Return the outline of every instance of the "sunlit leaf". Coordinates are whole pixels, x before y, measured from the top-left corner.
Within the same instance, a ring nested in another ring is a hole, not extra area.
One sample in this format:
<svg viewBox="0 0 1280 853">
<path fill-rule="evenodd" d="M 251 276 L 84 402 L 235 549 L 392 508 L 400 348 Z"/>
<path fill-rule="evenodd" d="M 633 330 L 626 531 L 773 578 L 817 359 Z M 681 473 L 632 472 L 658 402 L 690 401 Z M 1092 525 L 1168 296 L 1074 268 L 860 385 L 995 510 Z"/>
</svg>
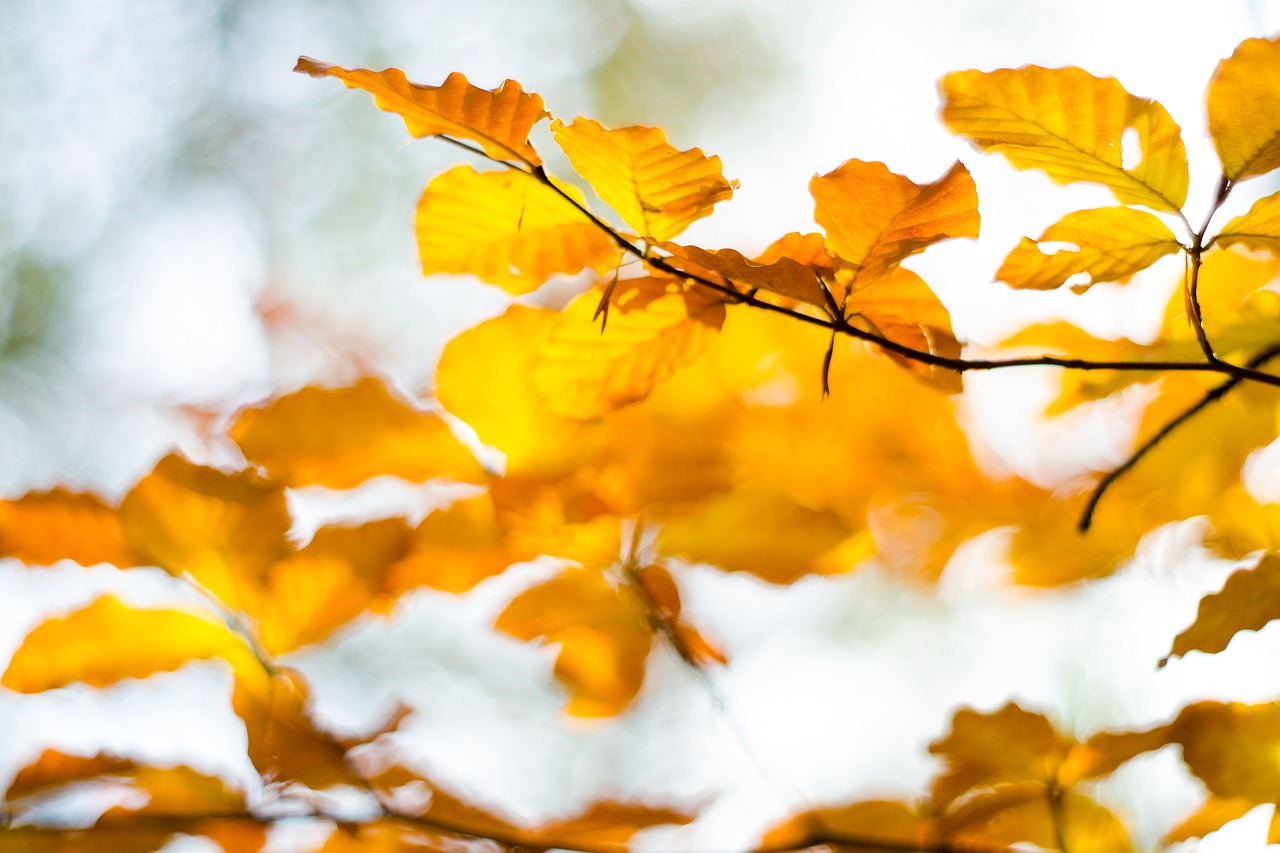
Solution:
<svg viewBox="0 0 1280 853">
<path fill-rule="evenodd" d="M 224 658 L 236 666 L 245 666 L 251 659 L 242 641 L 225 625 L 195 613 L 176 610 L 134 608 L 111 596 L 102 596 L 89 605 L 66 616 L 48 618 L 31 631 L 14 654 L 0 684 L 17 692 L 32 693 L 59 688 L 79 681 L 100 688 L 126 678 L 144 678 L 156 672 L 174 671 L 193 659 Z"/>
<path fill-rule="evenodd" d="M 740 289 L 759 289 L 802 302 L 822 306 L 828 303 L 821 281 L 814 269 L 788 257 L 780 257 L 769 262 L 751 261 L 733 249 L 707 251 L 694 246 L 683 246 L 670 243 L 664 243 L 659 247 L 673 254 L 672 264 L 688 272 L 703 274 L 708 272 L 745 287 Z"/>
<path fill-rule="evenodd" d="M 1162 843 L 1168 845 L 1194 838 L 1200 838 L 1216 831 L 1228 823 L 1241 817 L 1259 804 L 1247 798 L 1235 798 L 1225 799 L 1210 795 L 1198 810 L 1190 815 L 1167 833 L 1162 839 Z"/>
<path fill-rule="evenodd" d="M 730 198 L 733 185 L 723 177 L 719 156 L 706 157 L 699 148 L 680 151 L 671 146 L 660 129 L 644 127 L 608 129 L 589 119 L 579 117 L 569 126 L 557 120 L 550 125 L 555 138 L 576 170 L 592 187 L 600 198 L 617 212 L 624 222 L 644 237 L 657 243 L 673 239 L 694 221 L 710 214 L 715 203 Z"/>
<path fill-rule="evenodd" d="M 997 273 L 997 279 L 1019 289 L 1051 289 L 1059 287 L 1075 274 L 1086 273 L 1088 282 L 1074 286 L 1077 291 L 1097 282 L 1122 281 L 1180 247 L 1173 233 L 1158 217 L 1144 211 L 1121 207 L 1073 211 L 1050 227 L 1035 241 L 1024 238 L 1007 257 Z M 1038 243 L 1061 242 L 1075 244 L 1076 248 L 1045 253 Z"/>
<path fill-rule="evenodd" d="M 6 827 L 0 842 L 0 848 L 7 853 L 153 853 L 163 848 L 177 831 L 178 827 L 156 827 L 114 826 L 72 830 L 32 826 Z"/>
<path fill-rule="evenodd" d="M 588 268 L 602 276 L 618 268 L 622 255 L 615 241 L 562 196 L 527 174 L 514 170 L 479 172 L 464 164 L 439 175 L 428 184 L 417 206 L 416 227 L 423 273 L 472 274 L 515 295 L 532 292 L 556 274 L 574 275 Z M 581 204 L 585 202 L 580 191 L 570 185 L 561 189 Z"/>
<path fill-rule="evenodd" d="M 1275 802 L 1280 795 L 1280 702 L 1249 705 L 1237 703 L 1199 702 L 1183 709 L 1174 724 L 1175 738 L 1182 746 L 1184 760 L 1189 768 L 1206 786 L 1212 794 L 1222 798 L 1246 798 L 1256 803 Z"/>
<path fill-rule="evenodd" d="M 640 589 L 650 610 L 650 619 L 655 622 L 680 656 L 693 667 L 711 663 L 726 664 L 727 660 L 723 652 L 710 642 L 695 628 L 681 619 L 682 605 L 678 587 L 669 570 L 662 564 L 654 564 L 635 570 L 634 581 Z"/>
<path fill-rule="evenodd" d="M 139 559 L 126 542 L 117 510 L 93 495 L 54 489 L 47 492 L 32 492 L 17 500 L 0 502 L 0 556 L 9 556 L 33 565 L 50 565 L 61 559 L 69 559 L 86 566 L 107 563 L 123 568 L 139 565 Z"/>
<path fill-rule="evenodd" d="M 1136 756 L 1162 748 L 1172 742 L 1173 726 L 1166 725 L 1144 731 L 1126 732 L 1101 732 L 1090 737 L 1085 743 L 1072 745 L 1057 774 L 1058 779 L 1062 784 L 1075 785 L 1082 781 L 1095 779 L 1108 775 Z"/>
<path fill-rule="evenodd" d="M 940 821 L 944 836 L 952 841 L 958 849 L 1004 849 L 1008 846 L 1029 843 L 1041 848 L 1086 853 L 1129 853 L 1133 849 L 1123 824 L 1113 813 L 1092 799 L 1074 791 L 1062 792 L 1052 805 L 1050 789 L 1041 783 L 1024 783 L 998 785 L 994 790 L 981 792 L 963 801 Z"/>
<path fill-rule="evenodd" d="M 437 477 L 472 483 L 483 482 L 483 472 L 469 450 L 459 442 L 439 414 L 419 410 L 389 390 L 383 381 L 369 377 L 348 388 L 328 389 L 309 387 L 242 412 L 229 432 L 250 462 L 265 468 L 273 480 L 288 486 L 319 485 L 337 489 L 351 488 L 377 476 L 390 474 L 416 483 Z"/>
<path fill-rule="evenodd" d="M 529 132 L 535 124 L 547 115 L 540 96 L 524 92 L 518 83 L 508 80 L 498 90 L 485 90 L 470 84 L 462 73 L 451 73 L 440 87 L 411 83 L 400 70 L 393 68 L 378 72 L 362 69 L 348 70 L 301 56 L 294 70 L 315 77 L 330 75 L 340 78 L 348 87 L 370 91 L 381 109 L 401 115 L 410 133 L 417 137 L 444 135 L 478 143 L 490 157 L 499 160 L 517 160 L 536 167 L 543 162 L 528 142 Z"/>
<path fill-rule="evenodd" d="M 949 313 L 925 281 L 912 271 L 901 267 L 895 267 L 852 291 L 845 302 L 845 314 L 858 324 L 881 336 L 918 352 L 924 352 L 948 358 L 959 358 L 961 347 L 952 330 Z M 886 349 L 885 353 L 901 366 L 938 387 L 953 393 L 961 390 L 962 384 L 959 374 L 944 367 L 929 365 Z"/>
<path fill-rule="evenodd" d="M 992 713 L 982 713 L 968 709 L 959 710 L 953 718 L 951 730 L 944 738 L 930 745 L 929 753 L 943 757 L 947 769 L 934 780 L 932 792 L 934 801 L 940 805 L 952 802 L 972 789 L 992 787 L 999 784 L 1032 781 L 1047 783 L 1055 778 L 1058 767 L 1066 756 L 1070 743 L 1056 733 L 1052 725 L 1043 715 L 1026 711 L 1012 702 Z"/>
<path fill-rule="evenodd" d="M 1219 245 L 1241 245 L 1248 249 L 1268 251 L 1273 255 L 1280 257 L 1280 191 L 1258 200 L 1246 214 L 1232 219 L 1221 230 L 1215 239 Z"/>
<path fill-rule="evenodd" d="M 815 201 L 815 217 L 826 233 L 826 249 L 855 267 L 859 280 L 869 280 L 933 244 L 946 239 L 978 236 L 979 224 L 976 188 L 966 168 L 958 162 L 938 181 L 922 185 L 891 172 L 884 164 L 850 159 L 832 172 L 812 178 L 809 187 Z"/>
<path fill-rule="evenodd" d="M 554 674 L 570 690 L 569 713 L 586 717 L 613 716 L 623 711 L 637 694 L 643 682 L 646 661 L 651 647 L 652 635 L 641 603 L 608 580 L 599 568 L 570 568 L 550 580 L 522 593 L 511 602 L 497 620 L 496 628 L 522 640 L 541 640 L 559 645 Z"/>
<path fill-rule="evenodd" d="M 885 800 L 871 800 L 840 807 L 821 808 L 801 813 L 771 828 L 764 834 L 760 846 L 767 848 L 808 848 L 814 839 L 845 838 L 854 837 L 868 841 L 873 848 L 878 840 L 893 849 L 930 848 L 936 843 L 937 835 L 933 821 L 905 803 Z"/>
<path fill-rule="evenodd" d="M 1214 653 L 1224 650 L 1235 635 L 1242 631 L 1256 631 L 1280 616 L 1280 555 L 1270 552 L 1263 555 L 1254 567 L 1238 570 L 1230 575 L 1219 592 L 1207 596 L 1201 600 L 1197 616 L 1194 623 L 1176 637 L 1169 655 L 1160 662 L 1162 666 L 1171 657 L 1184 655 L 1191 651 Z"/>
<path fill-rule="evenodd" d="M 1255 39 L 1244 40 L 1229 57 L 1219 63 L 1209 84 L 1207 94 L 1209 130 L 1222 164 L 1225 176 L 1234 181 L 1265 174 L 1280 166 L 1280 39 Z"/>
<path fill-rule="evenodd" d="M 465 592 L 484 579 L 500 573 L 512 564 L 538 556 L 521 549 L 498 522 L 491 495 L 482 495 L 474 498 L 459 500 L 448 508 L 430 513 L 411 534 L 409 552 L 392 570 L 389 582 L 392 589 L 405 590 L 420 586 L 455 593 Z"/>
<path fill-rule="evenodd" d="M 654 386 L 699 357 L 714 339 L 725 318 L 724 300 L 717 293 L 698 286 L 684 286 L 672 279 L 648 278 L 619 282 L 612 295 L 609 321 L 603 333 L 594 318 L 601 291 L 588 292 L 567 306 L 541 346 L 535 380 L 549 410 L 561 416 L 590 419 L 647 396 Z"/>
<path fill-rule="evenodd" d="M 1178 212 L 1185 201 L 1189 179 L 1185 149 L 1178 127 L 1160 103 L 1130 95 L 1114 78 L 1098 78 L 1076 67 L 1053 69 L 1028 66 L 985 72 L 975 70 L 950 73 L 941 80 L 944 99 L 942 118 L 953 132 L 970 140 L 980 150 L 1002 154 L 1018 169 L 1042 169 L 1057 183 L 1084 181 L 1106 185 L 1122 203 L 1144 205 L 1161 211 Z M 1129 128 L 1137 132 L 1140 157 L 1134 168 L 1124 168 L 1123 135 Z"/>
</svg>

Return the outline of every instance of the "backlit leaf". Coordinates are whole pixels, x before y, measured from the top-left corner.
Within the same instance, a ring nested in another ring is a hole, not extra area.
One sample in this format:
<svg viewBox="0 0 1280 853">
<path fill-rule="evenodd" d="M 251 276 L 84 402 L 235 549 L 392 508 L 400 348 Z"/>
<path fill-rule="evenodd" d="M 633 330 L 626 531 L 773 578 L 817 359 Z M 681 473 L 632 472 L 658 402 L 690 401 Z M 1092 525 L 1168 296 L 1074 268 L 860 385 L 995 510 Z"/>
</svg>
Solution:
<svg viewBox="0 0 1280 853">
<path fill-rule="evenodd" d="M 226 625 L 187 611 L 134 608 L 111 596 L 103 596 L 89 605 L 66 616 L 47 619 L 30 632 L 12 658 L 0 684 L 17 692 L 32 693 L 59 688 L 79 681 L 100 688 L 126 678 L 144 678 L 156 672 L 176 670 L 192 659 L 224 658 L 236 666 L 248 666 L 248 651 L 241 640 Z"/>
<path fill-rule="evenodd" d="M 1280 616 L 1280 555 L 1270 552 L 1263 555 L 1254 567 L 1238 570 L 1230 575 L 1219 592 L 1207 596 L 1201 600 L 1197 616 L 1194 623 L 1176 637 L 1169 655 L 1160 662 L 1163 666 L 1171 657 L 1184 655 L 1193 650 L 1214 653 L 1224 650 L 1235 635 L 1241 631 L 1256 631 Z"/>
<path fill-rule="evenodd" d="M 827 304 L 820 279 L 813 269 L 787 257 L 780 257 L 768 263 L 749 260 L 733 249 L 707 251 L 694 246 L 682 246 L 671 243 L 664 243 L 659 247 L 673 254 L 672 264 L 683 270 L 704 275 L 708 272 L 751 289 L 763 290 L 802 302 L 822 306 Z"/>
<path fill-rule="evenodd" d="M 1098 78 L 1081 69 L 1072 67 L 1055 69 L 1028 66 L 985 72 L 975 70 L 950 73 L 941 82 L 944 99 L 942 118 L 953 132 L 970 140 L 980 150 L 1002 154 L 1018 169 L 1042 169 L 1057 183 L 1084 181 L 1106 185 L 1122 203 L 1144 205 L 1161 211 L 1178 212 L 1185 201 L 1189 178 L 1185 150 L 1178 127 L 1160 103 L 1130 95 L 1114 78 Z M 1136 130 L 1141 158 L 1130 170 L 1123 166 L 1122 139 L 1127 129 Z"/>
<path fill-rule="evenodd" d="M 564 198 L 527 174 L 514 170 L 479 172 L 464 164 L 439 175 L 428 184 L 417 206 L 416 227 L 423 272 L 428 275 L 436 273 L 472 274 L 515 295 L 532 292 L 556 274 L 574 275 L 588 268 L 603 276 L 618 267 L 622 254 L 614 241 Z M 578 189 L 566 185 L 562 189 L 580 203 L 586 203 Z"/>
<path fill-rule="evenodd" d="M 1182 746 L 1184 760 L 1189 768 L 1206 786 L 1212 794 L 1222 798 L 1244 798 L 1257 803 L 1276 802 L 1280 795 L 1280 703 L 1249 705 L 1238 703 L 1199 702 L 1183 709 L 1174 724 L 1175 738 Z"/>
<path fill-rule="evenodd" d="M 662 564 L 654 564 L 635 570 L 633 577 L 634 582 L 639 588 L 650 610 L 650 618 L 663 633 L 682 658 L 693 667 L 709 663 L 725 664 L 728 660 L 723 653 L 713 645 L 694 628 L 681 619 L 682 605 L 678 587 L 669 570 Z"/>
<path fill-rule="evenodd" d="M 540 95 L 525 93 L 517 82 L 508 79 L 498 90 L 485 90 L 470 84 L 462 73 L 451 73 L 440 87 L 411 83 L 400 70 L 393 68 L 378 72 L 362 69 L 348 70 L 301 56 L 294 70 L 315 77 L 330 75 L 341 79 L 348 87 L 370 91 L 381 109 L 401 115 L 410 133 L 417 137 L 444 135 L 478 143 L 491 158 L 498 160 L 517 160 L 537 167 L 542 161 L 527 140 L 532 127 L 547 115 Z"/>
<path fill-rule="evenodd" d="M 938 836 L 933 821 L 904 802 L 873 800 L 854 803 L 847 806 L 816 809 L 799 814 L 771 828 L 764 834 L 760 846 L 767 848 L 807 848 L 813 845 L 811 839 L 825 838 L 856 837 L 874 843 L 878 841 L 893 849 L 932 848 Z"/>
<path fill-rule="evenodd" d="M 997 711 L 987 714 L 964 708 L 955 714 L 950 733 L 929 746 L 929 753 L 943 757 L 947 766 L 946 771 L 935 778 L 932 791 L 935 802 L 941 805 L 951 803 L 972 789 L 992 787 L 1000 784 L 1033 781 L 1046 784 L 1055 779 L 1058 768 L 1070 747 L 1070 743 L 1057 733 L 1044 715 L 1025 711 L 1012 702 Z"/>
<path fill-rule="evenodd" d="M 559 645 L 554 674 L 570 690 L 569 713 L 586 717 L 613 716 L 626 709 L 641 687 L 653 636 L 640 602 L 607 579 L 599 568 L 570 568 L 554 578 L 517 595 L 498 618 L 496 628 L 524 641 L 536 639 Z"/>
<path fill-rule="evenodd" d="M 459 442 L 439 414 L 421 411 L 391 392 L 381 380 L 369 376 L 351 387 L 334 389 L 309 387 L 242 412 L 229 433 L 251 463 L 265 467 L 273 480 L 288 486 L 319 485 L 337 489 L 350 489 L 376 476 L 389 475 L 415 482 L 441 477 L 475 484 L 483 481 L 483 472 L 469 450 Z"/>
<path fill-rule="evenodd" d="M 966 168 L 958 162 L 936 182 L 920 185 L 903 176 L 892 173 L 884 164 L 850 159 L 835 170 L 810 180 L 810 190 L 815 200 L 815 217 L 826 233 L 826 249 L 855 267 L 859 280 L 869 280 L 933 244 L 946 239 L 978 236 L 979 224 L 976 188 Z"/>
<path fill-rule="evenodd" d="M 1159 218 L 1147 212 L 1130 208 L 1112 207 L 1071 212 L 1050 227 L 1035 241 L 1024 238 L 1007 257 L 997 273 L 997 279 L 1019 289 L 1052 289 L 1060 286 L 1072 276 L 1082 272 L 1088 275 L 1088 283 L 1075 285 L 1077 291 L 1097 282 L 1121 281 L 1180 248 L 1175 236 Z M 1075 244 L 1076 249 L 1064 249 L 1046 253 L 1037 243 L 1060 242 Z"/>
<path fill-rule="evenodd" d="M 1162 748 L 1172 742 L 1173 732 L 1172 726 L 1167 725 L 1144 731 L 1128 732 L 1100 732 L 1090 737 L 1085 743 L 1073 745 L 1056 775 L 1061 783 L 1071 785 L 1109 775 L 1126 762 L 1139 755 Z"/>
<path fill-rule="evenodd" d="M 1265 174 L 1280 166 L 1280 39 L 1254 39 L 1244 40 L 1229 57 L 1218 64 L 1207 90 L 1208 126 L 1226 177 L 1234 181 Z"/>
<path fill-rule="evenodd" d="M 725 318 L 724 299 L 713 291 L 696 285 L 687 287 L 672 279 L 644 278 L 619 282 L 613 291 L 608 325 L 602 332 L 594 317 L 602 292 L 590 291 L 567 306 L 541 345 L 535 380 L 550 412 L 566 417 L 590 419 L 647 396 L 655 385 L 698 358 L 713 341 Z"/>
<path fill-rule="evenodd" d="M 894 267 L 864 284 L 859 278 L 859 286 L 845 299 L 845 314 L 857 324 L 869 327 L 870 331 L 913 350 L 950 358 L 959 358 L 961 347 L 952 330 L 949 313 L 933 291 L 919 275 L 903 267 Z M 925 364 L 886 349 L 884 353 L 910 372 L 942 389 L 953 393 L 961 390 L 962 384 L 959 374 L 943 367 Z"/>
<path fill-rule="evenodd" d="M 519 548 L 497 520 L 492 497 L 487 494 L 457 501 L 449 507 L 429 514 L 411 534 L 409 552 L 392 570 L 389 583 L 394 590 L 405 590 L 420 586 L 462 594 L 486 578 L 499 574 L 512 564 L 538 556 Z"/>
<path fill-rule="evenodd" d="M 1249 799 L 1241 798 L 1224 799 L 1210 795 L 1198 810 L 1190 815 L 1171 830 L 1161 839 L 1162 843 L 1168 845 L 1194 838 L 1200 838 L 1219 829 L 1226 824 L 1243 816 L 1259 804 Z"/>
<path fill-rule="evenodd" d="M 32 492 L 17 500 L 0 502 L 0 556 L 13 557 L 29 564 L 51 565 L 61 559 L 69 559 L 85 566 L 108 563 L 123 569 L 139 565 L 139 559 L 126 542 L 117 510 L 91 494 L 71 492 L 60 488 L 45 492 Z"/>
<path fill-rule="evenodd" d="M 1248 249 L 1267 251 L 1280 258 L 1280 191 L 1263 198 L 1254 203 L 1247 213 L 1231 220 L 1223 227 L 1215 239 L 1216 243 L 1223 245 L 1241 245 Z"/>
<path fill-rule="evenodd" d="M 699 148 L 680 151 L 671 146 L 660 128 L 628 127 L 610 130 L 589 119 L 579 117 L 569 126 L 557 120 L 552 122 L 551 129 L 574 168 L 592 187 L 600 198 L 617 212 L 624 222 L 644 237 L 654 242 L 667 242 L 682 232 L 694 221 L 710 214 L 715 203 L 732 196 L 733 185 L 723 178 L 719 156 L 706 157 Z"/>
</svg>

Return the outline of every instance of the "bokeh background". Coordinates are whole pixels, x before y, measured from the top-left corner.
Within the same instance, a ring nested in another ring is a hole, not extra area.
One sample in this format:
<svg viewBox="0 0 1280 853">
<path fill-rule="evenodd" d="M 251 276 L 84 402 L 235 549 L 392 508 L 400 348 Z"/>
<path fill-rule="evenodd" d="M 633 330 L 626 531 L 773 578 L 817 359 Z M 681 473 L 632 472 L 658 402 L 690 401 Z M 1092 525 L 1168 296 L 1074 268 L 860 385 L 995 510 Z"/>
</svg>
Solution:
<svg viewBox="0 0 1280 853">
<path fill-rule="evenodd" d="M 174 445 L 201 454 L 209 425 L 244 403 L 313 383 L 340 384 L 376 370 L 416 397 L 430 399 L 435 359 L 450 336 L 506 308 L 502 292 L 461 277 L 421 277 L 411 214 L 424 181 L 459 158 L 454 147 L 410 137 L 365 94 L 289 72 L 300 53 L 349 67 L 402 67 L 411 79 L 434 84 L 456 69 L 486 88 L 512 77 L 543 96 L 555 115 L 663 126 L 675 144 L 719 154 L 742 190 L 687 236 L 698 245 L 757 251 L 782 232 L 811 227 L 807 179 L 851 157 L 881 161 L 919 181 L 936 179 L 958 157 L 973 170 L 982 201 L 984 242 L 946 245 L 911 263 L 944 295 L 961 337 L 989 344 L 1027 318 L 1065 312 L 1105 334 L 1149 335 L 1178 269 L 1159 264 L 1126 288 L 1014 300 L 989 283 L 1003 253 L 1068 210 L 1104 202 L 1104 190 L 1059 186 L 975 153 L 938 123 L 936 79 L 956 68 L 1078 64 L 1165 104 L 1183 128 L 1192 164 L 1191 209 L 1207 205 L 1217 169 L 1204 129 L 1203 88 L 1215 64 L 1243 38 L 1280 31 L 1280 6 L 1260 0 L 969 0 L 741 0 L 391 0 L 369 4 L 326 0 L 3 0 L 0 24 L 0 495 L 65 484 L 116 497 Z M 416 706 L 402 740 L 437 778 L 519 819 L 563 814 L 601 795 L 706 805 L 706 816 L 690 829 L 649 831 L 638 842 L 653 849 L 731 850 L 800 804 L 917 793 L 936 767 L 922 750 L 961 703 L 991 709 L 1011 698 L 1051 714 L 1069 732 L 1160 721 L 1189 697 L 1273 699 L 1277 641 L 1265 632 L 1238 640 L 1217 663 L 1189 659 L 1156 674 L 1152 665 L 1225 570 L 1198 553 L 1194 521 L 1152 536 L 1128 571 L 1087 587 L 1043 594 L 1003 589 L 984 542 L 965 550 L 937 590 L 911 589 L 873 571 L 784 589 L 694 571 L 690 607 L 733 652 L 734 665 L 716 678 L 717 699 L 675 659 L 658 658 L 638 707 L 621 719 L 588 726 L 564 719 L 544 652 L 491 636 L 492 615 L 528 577 L 487 584 L 464 597 L 411 595 L 389 623 L 359 625 L 325 649 L 297 656 L 316 684 L 319 713 L 336 728 L 373 723 L 399 700 Z M 0 699 L 0 784 L 46 743 L 104 747 L 252 779 L 234 717 L 192 709 L 226 704 L 227 675 L 203 663 L 143 685 Z M 977 441 L 993 461 L 1047 480 L 1114 459 L 1128 434 L 1123 421 L 1094 420 L 1063 445 L 1033 419 L 1044 376 L 1031 373 L 976 382 L 967 402 Z M 72 608 L 107 587 L 146 602 L 184 594 L 162 577 L 60 566 L 38 571 L 0 561 L 0 659 L 45 612 Z M 1197 789 L 1167 750 L 1124 769 L 1102 792 L 1151 841 L 1197 802 Z M 1265 808 L 1200 847 L 1205 851 L 1261 847 Z M 406 501 L 421 513 L 440 495 L 388 486 L 364 506 Z M 348 511 L 313 493 L 297 504 L 317 519 Z M 324 833 L 325 827 L 284 827 L 272 844 L 288 850 L 291 834 Z M 563 299 L 556 287 L 529 300 Z"/>
</svg>

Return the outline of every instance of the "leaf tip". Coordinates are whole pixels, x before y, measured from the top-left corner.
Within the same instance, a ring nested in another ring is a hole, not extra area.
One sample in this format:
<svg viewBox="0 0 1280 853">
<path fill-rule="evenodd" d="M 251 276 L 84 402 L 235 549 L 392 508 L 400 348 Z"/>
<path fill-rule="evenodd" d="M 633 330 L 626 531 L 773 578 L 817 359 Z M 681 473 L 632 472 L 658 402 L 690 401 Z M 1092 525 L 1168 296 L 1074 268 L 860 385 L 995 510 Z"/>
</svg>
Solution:
<svg viewBox="0 0 1280 853">
<path fill-rule="evenodd" d="M 313 77 L 322 77 L 328 75 L 333 67 L 331 64 L 324 63 L 310 57 L 304 56 L 299 56 L 296 64 L 293 70 L 296 73 L 303 73 Z"/>
</svg>

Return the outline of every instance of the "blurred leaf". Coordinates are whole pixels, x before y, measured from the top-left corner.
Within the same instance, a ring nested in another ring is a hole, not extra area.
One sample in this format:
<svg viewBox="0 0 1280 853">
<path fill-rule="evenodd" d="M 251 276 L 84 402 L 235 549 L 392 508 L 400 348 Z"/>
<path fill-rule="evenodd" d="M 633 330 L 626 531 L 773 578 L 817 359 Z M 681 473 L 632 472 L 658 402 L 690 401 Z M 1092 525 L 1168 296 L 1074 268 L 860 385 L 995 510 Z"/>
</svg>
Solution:
<svg viewBox="0 0 1280 853">
<path fill-rule="evenodd" d="M 1044 715 L 1025 711 L 1012 702 L 997 711 L 987 714 L 964 708 L 955 714 L 950 732 L 942 739 L 931 744 L 928 751 L 943 758 L 947 769 L 933 781 L 932 795 L 936 804 L 944 807 L 975 789 L 1028 781 L 1049 784 L 1056 778 L 1058 768 L 1072 745 L 1056 732 Z"/>
<path fill-rule="evenodd" d="M 491 494 L 459 500 L 446 509 L 437 510 L 428 515 L 412 533 L 408 552 L 391 570 L 390 585 L 393 590 L 406 590 L 420 586 L 453 593 L 465 592 L 484 579 L 501 573 L 512 564 L 525 561 L 537 555 L 519 547 L 507 530 L 498 523 Z"/>
<path fill-rule="evenodd" d="M 120 568 L 128 568 L 144 564 L 128 545 L 117 510 L 93 495 L 58 488 L 47 492 L 31 492 L 20 499 L 0 502 L 0 555 L 17 558 L 27 564 L 50 565 L 62 559 L 70 559 L 84 566 L 108 563 Z"/>
<path fill-rule="evenodd" d="M 1266 174 L 1280 166 L 1280 39 L 1254 39 L 1243 40 L 1230 57 L 1221 61 L 1209 83 L 1207 97 L 1209 130 L 1227 178 L 1235 181 Z"/>
<path fill-rule="evenodd" d="M 1280 191 L 1258 200 L 1246 214 L 1233 218 L 1221 229 L 1215 240 L 1217 244 L 1225 246 L 1241 245 L 1250 250 L 1257 251 L 1268 251 L 1274 256 L 1280 257 Z"/>
<path fill-rule="evenodd" d="M 1161 840 L 1162 844 L 1169 845 L 1195 838 L 1200 838 L 1216 831 L 1226 824 L 1243 816 L 1258 805 L 1251 800 L 1243 798 L 1225 799 L 1209 795 L 1198 810 L 1190 815 L 1167 833 Z"/>
<path fill-rule="evenodd" d="M 1178 212 L 1185 201 L 1189 181 L 1187 159 L 1179 128 L 1160 103 L 1130 95 L 1114 78 L 1099 78 L 1075 67 L 1052 69 L 1027 66 L 986 72 L 974 70 L 949 73 L 941 80 L 944 102 L 941 116 L 952 132 L 970 140 L 981 151 L 1003 154 L 1016 169 L 1041 169 L 1059 184 L 1082 181 L 1106 185 L 1123 204 L 1141 204 L 1161 211 Z M 1128 128 L 1137 131 L 1141 158 L 1133 169 L 1123 167 L 1122 136 Z"/>
<path fill-rule="evenodd" d="M 1171 651 L 1159 664 L 1164 666 L 1172 656 L 1185 656 L 1190 651 L 1215 653 L 1226 649 L 1232 638 L 1241 631 L 1256 631 L 1280 616 L 1280 555 L 1270 552 L 1261 555 L 1254 567 L 1235 571 L 1227 579 L 1219 592 L 1208 595 L 1201 600 L 1195 622 L 1175 638 Z"/>
<path fill-rule="evenodd" d="M 1225 704 L 1205 701 L 1183 708 L 1174 724 L 1174 739 L 1182 745 L 1184 762 L 1215 796 L 1223 798 L 1243 798 L 1258 803 L 1275 803 L 1280 795 L 1280 702 L 1249 705 L 1238 703 Z"/>
</svg>

